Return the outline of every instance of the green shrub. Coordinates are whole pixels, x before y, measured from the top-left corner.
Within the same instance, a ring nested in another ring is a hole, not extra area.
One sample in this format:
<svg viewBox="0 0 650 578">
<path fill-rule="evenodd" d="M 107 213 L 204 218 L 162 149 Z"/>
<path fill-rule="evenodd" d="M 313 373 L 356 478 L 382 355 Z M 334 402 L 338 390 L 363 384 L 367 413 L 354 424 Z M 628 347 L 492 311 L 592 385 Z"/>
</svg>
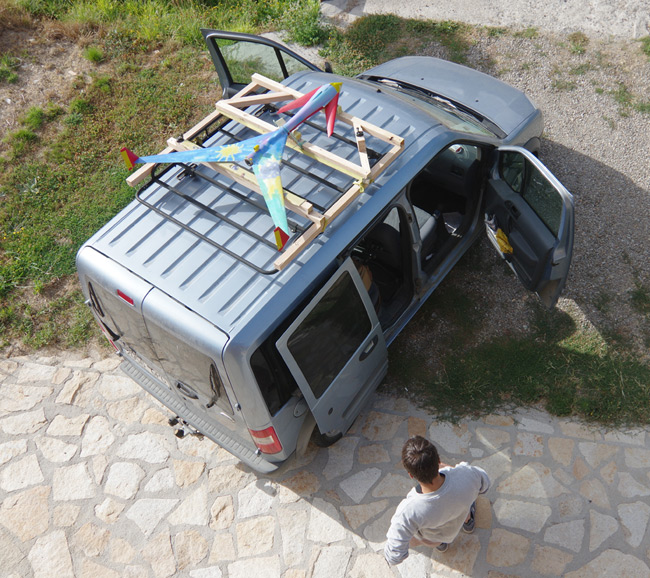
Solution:
<svg viewBox="0 0 650 578">
<path fill-rule="evenodd" d="M 11 146 L 12 150 L 12 154 L 14 157 L 18 157 L 25 153 L 29 146 L 38 140 L 38 136 L 31 130 L 27 129 L 19 129 L 9 133 L 3 140 Z"/>
<path fill-rule="evenodd" d="M 529 27 L 525 29 L 514 33 L 514 36 L 517 37 L 529 39 L 533 39 L 537 37 L 539 33 L 537 28 L 533 27 Z"/>
<path fill-rule="evenodd" d="M 89 46 L 84 50 L 83 55 L 87 60 L 96 64 L 104 60 L 104 56 L 103 51 L 99 48 L 95 46 Z"/>
<path fill-rule="evenodd" d="M 92 111 L 93 106 L 90 100 L 82 98 L 77 98 L 72 100 L 69 106 L 70 113 L 86 114 Z"/>
<path fill-rule="evenodd" d="M 111 85 L 111 79 L 107 76 L 98 76 L 93 79 L 93 83 L 92 85 L 93 89 L 99 90 L 101 92 L 107 94 L 111 93 L 112 90 Z"/>
<path fill-rule="evenodd" d="M 584 33 L 580 32 L 575 32 L 570 34 L 568 38 L 569 39 L 571 51 L 577 54 L 582 54 L 586 51 L 586 47 L 589 41 L 588 37 Z"/>
<path fill-rule="evenodd" d="M 642 50 L 650 59 L 650 36 L 647 36 L 640 39 Z"/>
<path fill-rule="evenodd" d="M 320 0 L 303 0 L 294 4 L 287 12 L 282 21 L 288 32 L 291 41 L 307 46 L 311 46 L 324 43 L 327 39 L 329 35 L 329 28 L 324 26 L 320 22 Z"/>
<path fill-rule="evenodd" d="M 46 117 L 45 111 L 39 107 L 32 106 L 28 110 L 20 119 L 20 123 L 27 127 L 29 129 L 33 131 L 38 130 L 42 126 L 45 121 Z"/>
<path fill-rule="evenodd" d="M 18 79 L 18 75 L 14 70 L 20 65 L 20 60 L 17 58 L 7 54 L 0 56 L 0 82 L 16 83 Z"/>
</svg>

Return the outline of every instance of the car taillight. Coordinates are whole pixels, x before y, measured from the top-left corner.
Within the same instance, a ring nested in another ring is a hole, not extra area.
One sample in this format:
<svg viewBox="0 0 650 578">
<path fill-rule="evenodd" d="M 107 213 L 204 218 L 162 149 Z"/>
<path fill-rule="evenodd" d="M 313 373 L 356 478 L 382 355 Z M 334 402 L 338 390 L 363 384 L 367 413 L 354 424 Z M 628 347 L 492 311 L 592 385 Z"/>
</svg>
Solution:
<svg viewBox="0 0 650 578">
<path fill-rule="evenodd" d="M 273 427 L 270 427 L 263 430 L 256 430 L 248 429 L 251 435 L 255 444 L 262 453 L 269 454 L 274 454 L 282 451 L 282 446 L 276 433 Z"/>
</svg>

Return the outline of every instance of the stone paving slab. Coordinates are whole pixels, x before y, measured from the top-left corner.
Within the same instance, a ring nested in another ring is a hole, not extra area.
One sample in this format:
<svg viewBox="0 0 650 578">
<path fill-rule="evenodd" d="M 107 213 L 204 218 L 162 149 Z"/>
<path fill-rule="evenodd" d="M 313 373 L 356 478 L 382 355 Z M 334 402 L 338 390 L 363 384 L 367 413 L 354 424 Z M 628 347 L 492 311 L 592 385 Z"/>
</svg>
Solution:
<svg viewBox="0 0 650 578">
<path fill-rule="evenodd" d="M 404 400 L 378 396 L 345 438 L 327 450 L 309 446 L 306 456 L 272 477 L 255 474 L 209 440 L 192 437 L 177 439 L 167 423 L 168 412 L 118 370 L 119 359 L 76 359 L 70 355 L 58 358 L 28 357 L 0 360 L 0 575 L 8 577 L 132 578 L 182 576 L 197 578 L 477 577 L 500 578 L 508 576 L 585 578 L 595 576 L 650 577 L 650 505 L 650 470 L 649 429 L 602 431 L 532 409 L 448 425 Z M 418 547 L 400 567 L 388 568 L 380 552 L 394 508 L 412 485 L 398 460 L 403 442 L 413 434 L 424 434 L 437 444 L 446 463 L 468 461 L 484 468 L 492 479 L 492 489 L 478 500 L 476 533 L 460 535 L 445 554 Z"/>
</svg>

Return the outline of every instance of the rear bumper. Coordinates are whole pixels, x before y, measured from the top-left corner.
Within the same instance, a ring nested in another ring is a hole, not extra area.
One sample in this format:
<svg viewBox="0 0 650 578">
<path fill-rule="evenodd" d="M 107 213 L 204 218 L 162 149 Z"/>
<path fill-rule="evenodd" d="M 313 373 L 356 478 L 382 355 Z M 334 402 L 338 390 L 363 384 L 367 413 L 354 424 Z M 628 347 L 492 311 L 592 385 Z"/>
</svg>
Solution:
<svg viewBox="0 0 650 578">
<path fill-rule="evenodd" d="M 133 379 L 150 394 L 191 426 L 222 447 L 253 469 L 261 473 L 268 474 L 277 470 L 283 462 L 273 463 L 266 460 L 244 445 L 243 441 L 229 431 L 223 430 L 213 423 L 209 423 L 195 413 L 172 394 L 167 387 L 148 371 L 134 360 L 124 355 L 125 360 L 120 367 L 124 373 Z"/>
</svg>

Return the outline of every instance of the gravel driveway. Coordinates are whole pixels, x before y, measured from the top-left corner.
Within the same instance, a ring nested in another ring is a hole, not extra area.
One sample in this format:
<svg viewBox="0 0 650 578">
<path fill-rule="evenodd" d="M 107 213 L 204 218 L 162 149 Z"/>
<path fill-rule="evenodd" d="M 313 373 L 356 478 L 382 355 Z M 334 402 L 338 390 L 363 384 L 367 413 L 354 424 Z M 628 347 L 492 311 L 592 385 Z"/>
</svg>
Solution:
<svg viewBox="0 0 650 578">
<path fill-rule="evenodd" d="M 605 37 L 638 38 L 648 35 L 650 28 L 650 9 L 647 1 L 639 0 L 548 0 L 544 2 L 533 0 L 462 0 L 453 3 L 443 0 L 431 0 L 396 3 L 391 0 L 339 0 L 338 4 L 347 9 L 368 14 L 381 13 L 392 13 L 411 18 L 460 21 L 475 25 L 494 26 L 536 27 L 547 32 L 566 33 L 577 31 Z"/>
</svg>

